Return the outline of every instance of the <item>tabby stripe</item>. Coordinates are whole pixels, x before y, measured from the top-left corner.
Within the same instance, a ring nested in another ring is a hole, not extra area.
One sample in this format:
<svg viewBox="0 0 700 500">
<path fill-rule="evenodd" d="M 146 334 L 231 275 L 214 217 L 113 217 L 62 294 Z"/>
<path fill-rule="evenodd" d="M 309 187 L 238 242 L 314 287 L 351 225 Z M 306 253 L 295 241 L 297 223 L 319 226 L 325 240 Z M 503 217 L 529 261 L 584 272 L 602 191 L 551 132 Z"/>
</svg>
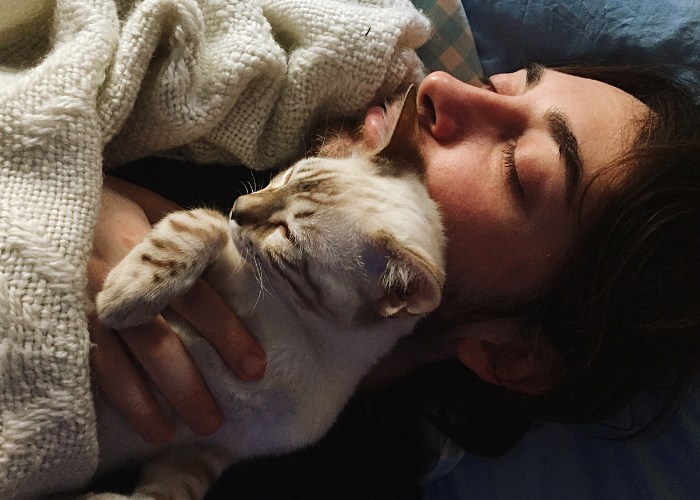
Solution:
<svg viewBox="0 0 700 500">
<path fill-rule="evenodd" d="M 334 178 L 334 173 L 330 170 L 321 168 L 317 169 L 308 168 L 298 168 L 297 175 L 303 180 L 310 179 L 315 180 L 321 178 L 321 179 Z M 306 176 L 302 175 L 306 174 Z"/>
<path fill-rule="evenodd" d="M 323 307 L 323 296 L 322 289 L 313 281 L 312 276 L 309 270 L 308 262 L 304 261 L 301 271 L 303 275 L 305 280 L 311 289 L 314 293 L 316 299 Z"/>
<path fill-rule="evenodd" d="M 182 255 L 186 253 L 183 249 L 172 240 L 156 238 L 152 238 L 151 242 L 153 246 L 160 250 L 163 250 L 170 253 L 171 252 L 177 254 Z"/>
<path fill-rule="evenodd" d="M 163 260 L 157 259 L 150 255 L 145 253 L 140 256 L 142 261 L 151 265 L 155 267 L 166 269 L 170 269 L 174 267 L 181 267 L 181 264 L 176 261 L 172 260 Z"/>
<path fill-rule="evenodd" d="M 324 299 L 325 296 L 323 288 L 321 287 L 314 281 L 313 276 L 309 271 L 308 266 L 308 262 L 305 262 L 303 268 L 303 272 L 306 282 L 314 293 L 315 297 L 315 303 L 319 304 L 326 312 L 332 315 L 335 312 L 326 303 Z"/>
<path fill-rule="evenodd" d="M 294 187 L 294 193 L 300 192 L 321 191 L 321 189 L 325 183 L 321 180 L 309 180 L 306 179 L 297 181 Z"/>
<path fill-rule="evenodd" d="M 188 226 L 187 224 L 184 224 L 174 219 L 169 219 L 170 227 L 175 231 L 179 233 L 186 233 L 191 234 L 200 239 L 204 241 L 209 241 L 210 239 L 211 232 L 205 228 Z"/>
<path fill-rule="evenodd" d="M 303 219 L 306 218 L 311 218 L 317 215 L 317 211 L 306 210 L 308 211 L 301 211 L 297 213 L 294 214 L 295 218 Z"/>
<path fill-rule="evenodd" d="M 297 180 L 294 186 L 294 193 L 311 192 L 324 193 L 333 196 L 337 194 L 338 190 L 335 184 L 332 180 L 334 177 L 331 172 L 321 171 Z"/>
<path fill-rule="evenodd" d="M 276 269 L 280 275 L 284 277 L 291 287 L 293 291 L 294 296 L 300 300 L 306 309 L 317 314 L 321 314 L 319 310 L 316 302 L 308 297 L 305 292 L 288 273 L 285 273 L 278 263 L 272 261 L 272 264 Z M 298 269 L 293 269 L 294 270 L 298 275 Z"/>
<path fill-rule="evenodd" d="M 318 197 L 318 193 L 302 192 L 297 193 L 296 197 L 315 203 L 322 206 L 332 206 L 334 205 L 333 201 L 323 198 Z"/>
</svg>

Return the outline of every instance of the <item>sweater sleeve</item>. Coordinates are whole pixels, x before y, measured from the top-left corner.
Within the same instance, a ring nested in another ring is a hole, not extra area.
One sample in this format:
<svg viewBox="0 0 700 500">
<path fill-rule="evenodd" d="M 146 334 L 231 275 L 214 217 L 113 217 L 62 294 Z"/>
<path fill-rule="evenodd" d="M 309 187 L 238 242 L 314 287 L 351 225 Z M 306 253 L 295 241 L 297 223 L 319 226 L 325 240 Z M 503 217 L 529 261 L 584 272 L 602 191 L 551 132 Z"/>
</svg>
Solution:
<svg viewBox="0 0 700 500">
<path fill-rule="evenodd" d="M 0 23 L 0 498 L 22 498 L 81 486 L 97 466 L 98 450 L 89 366 L 87 266 L 99 202 L 103 168 L 152 154 L 175 153 L 199 161 L 241 163 L 258 169 L 280 164 L 303 152 L 304 137 L 310 124 L 319 117 L 352 114 L 422 76 L 422 67 L 413 50 L 429 37 L 430 23 L 406 0 L 7 0 Z"/>
<path fill-rule="evenodd" d="M 0 46 L 0 256 L 0 498 L 21 498 L 82 483 L 97 465 L 96 429 L 88 367 L 89 338 L 86 323 L 86 264 L 99 198 L 102 142 L 99 116 L 95 107 L 97 93 L 114 47 L 110 32 L 117 20 L 113 8 L 103 2 L 59 1 L 52 12 L 39 5 L 26 24 L 18 23 Z"/>
</svg>

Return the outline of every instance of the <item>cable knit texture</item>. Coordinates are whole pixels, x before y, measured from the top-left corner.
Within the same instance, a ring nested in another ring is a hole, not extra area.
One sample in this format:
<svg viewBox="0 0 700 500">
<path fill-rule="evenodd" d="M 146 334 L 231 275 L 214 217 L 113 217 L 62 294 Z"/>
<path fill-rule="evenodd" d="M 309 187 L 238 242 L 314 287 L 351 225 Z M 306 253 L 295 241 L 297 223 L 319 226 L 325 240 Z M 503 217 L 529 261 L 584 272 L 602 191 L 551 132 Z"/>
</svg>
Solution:
<svg viewBox="0 0 700 500">
<path fill-rule="evenodd" d="M 97 210 L 103 169 L 159 152 L 178 155 L 202 162 L 241 163 L 259 169 L 284 164 L 304 150 L 304 136 L 315 119 L 356 113 L 371 103 L 422 77 L 422 68 L 413 50 L 426 40 L 431 27 L 408 0 L 103 0 L 10 0 L 3 9 L 22 9 L 1 13 L 14 24 L 0 27 L 0 498 L 21 498 L 82 485 L 94 471 L 98 454 L 88 359 L 86 268 Z"/>
</svg>

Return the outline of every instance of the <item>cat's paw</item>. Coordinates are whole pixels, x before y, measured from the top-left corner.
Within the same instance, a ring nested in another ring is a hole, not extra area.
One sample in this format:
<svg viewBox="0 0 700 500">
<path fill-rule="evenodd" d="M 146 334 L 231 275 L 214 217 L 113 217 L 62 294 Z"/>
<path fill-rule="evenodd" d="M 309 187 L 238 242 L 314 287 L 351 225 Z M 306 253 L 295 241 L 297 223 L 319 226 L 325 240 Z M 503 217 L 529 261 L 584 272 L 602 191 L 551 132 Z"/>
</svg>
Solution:
<svg viewBox="0 0 700 500">
<path fill-rule="evenodd" d="M 219 213 L 204 208 L 190 211 L 180 211 L 169 214 L 154 227 L 144 240 L 137 244 L 127 255 L 108 275 L 96 300 L 97 314 L 103 323 L 113 328 L 121 328 L 143 324 L 159 314 L 175 297 L 184 293 L 191 288 L 207 266 L 217 258 L 229 239 L 227 220 Z"/>
<path fill-rule="evenodd" d="M 142 253 L 138 246 L 109 273 L 103 285 L 102 291 L 97 295 L 95 303 L 98 316 L 105 325 L 114 328 L 123 328 L 143 324 L 159 314 L 173 298 L 178 289 L 172 283 L 174 271 L 162 270 L 153 267 L 150 263 L 148 254 Z"/>
</svg>

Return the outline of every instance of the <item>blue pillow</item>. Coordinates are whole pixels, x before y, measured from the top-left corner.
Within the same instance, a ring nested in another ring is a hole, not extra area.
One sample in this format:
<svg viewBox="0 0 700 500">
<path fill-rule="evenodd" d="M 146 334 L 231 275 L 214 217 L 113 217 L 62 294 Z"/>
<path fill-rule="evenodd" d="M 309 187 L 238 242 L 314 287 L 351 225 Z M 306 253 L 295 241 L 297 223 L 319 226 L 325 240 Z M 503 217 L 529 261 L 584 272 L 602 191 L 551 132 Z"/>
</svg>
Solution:
<svg viewBox="0 0 700 500">
<path fill-rule="evenodd" d="M 689 81 L 696 94 L 700 97 L 700 2 L 696 0 L 496 0 L 462 0 L 468 20 L 472 29 L 485 75 L 516 70 L 529 62 L 548 64 L 576 62 L 615 64 L 670 64 L 676 66 L 671 72 Z"/>
</svg>

